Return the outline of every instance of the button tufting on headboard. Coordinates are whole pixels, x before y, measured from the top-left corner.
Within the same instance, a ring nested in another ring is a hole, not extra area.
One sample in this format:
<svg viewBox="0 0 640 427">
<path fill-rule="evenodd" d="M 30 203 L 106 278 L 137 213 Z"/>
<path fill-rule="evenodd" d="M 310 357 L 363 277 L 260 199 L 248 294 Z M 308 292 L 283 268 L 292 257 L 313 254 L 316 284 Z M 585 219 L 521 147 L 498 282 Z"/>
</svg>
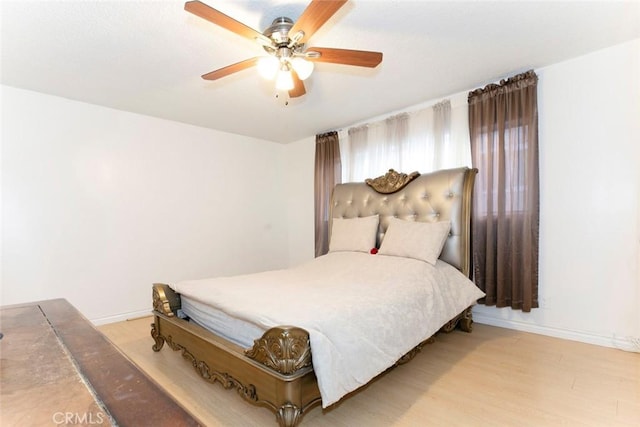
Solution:
<svg viewBox="0 0 640 427">
<path fill-rule="evenodd" d="M 420 175 L 399 191 L 389 194 L 380 194 L 364 183 L 352 183 L 338 184 L 334 189 L 330 218 L 347 218 L 362 217 L 378 214 L 380 218 L 378 245 L 383 238 L 390 217 L 424 222 L 451 220 L 451 231 L 441 255 L 442 259 L 455 266 L 468 275 L 470 270 L 470 225 L 471 195 L 477 169 L 457 168 Z"/>
</svg>

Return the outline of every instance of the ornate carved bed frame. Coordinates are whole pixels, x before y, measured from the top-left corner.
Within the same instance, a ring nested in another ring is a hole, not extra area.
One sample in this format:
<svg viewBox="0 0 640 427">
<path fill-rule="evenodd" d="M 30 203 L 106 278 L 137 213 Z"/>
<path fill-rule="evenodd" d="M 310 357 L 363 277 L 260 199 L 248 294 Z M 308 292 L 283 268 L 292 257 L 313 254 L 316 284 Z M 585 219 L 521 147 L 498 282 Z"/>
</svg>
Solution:
<svg viewBox="0 0 640 427">
<path fill-rule="evenodd" d="M 153 351 L 160 351 L 165 342 L 190 362 L 203 379 L 212 383 L 218 382 L 226 389 L 235 389 L 241 397 L 253 404 L 265 407 L 273 411 L 280 426 L 285 427 L 296 426 L 307 411 L 322 402 L 311 362 L 311 351 L 308 332 L 295 326 L 282 326 L 269 329 L 249 349 L 245 349 L 199 326 L 177 317 L 177 312 L 181 305 L 180 296 L 165 284 L 153 284 L 153 322 L 151 326 L 151 335 L 155 341 Z M 332 196 L 330 218 L 348 218 L 378 214 L 380 218 L 379 242 L 383 236 L 391 217 L 425 222 L 444 220 L 451 220 L 451 232 L 440 258 L 456 267 L 468 276 L 470 271 L 470 227 L 471 197 L 476 169 L 459 168 L 422 175 L 415 173 L 407 175 L 390 170 L 386 175 L 363 183 L 337 184 Z M 473 329 L 470 306 L 442 327 L 440 331 L 449 332 L 457 327 L 469 333 Z M 417 346 L 397 361 L 396 365 L 408 362 L 428 343 L 434 342 L 432 337 Z"/>
</svg>

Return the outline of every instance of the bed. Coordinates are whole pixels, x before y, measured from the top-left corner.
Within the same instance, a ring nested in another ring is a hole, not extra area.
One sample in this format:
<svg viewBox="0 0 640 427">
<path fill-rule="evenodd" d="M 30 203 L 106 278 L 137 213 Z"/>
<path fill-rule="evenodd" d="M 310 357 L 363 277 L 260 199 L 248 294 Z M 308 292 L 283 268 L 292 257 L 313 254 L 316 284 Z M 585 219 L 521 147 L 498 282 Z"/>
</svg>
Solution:
<svg viewBox="0 0 640 427">
<path fill-rule="evenodd" d="M 450 332 L 457 327 L 469 333 L 472 328 L 471 306 L 484 295 L 468 278 L 470 269 L 470 211 L 475 169 L 457 168 L 420 175 L 416 172 L 407 175 L 390 170 L 386 175 L 360 183 L 338 184 L 332 193 L 329 227 L 331 236 L 329 253 L 294 268 L 232 277 L 182 281 L 174 284 L 153 284 L 153 321 L 151 328 L 155 351 L 160 351 L 165 343 L 189 361 L 203 379 L 237 391 L 246 401 L 273 410 L 280 426 L 297 426 L 307 411 L 317 405 L 328 407 L 395 365 L 408 362 L 440 331 Z"/>
</svg>

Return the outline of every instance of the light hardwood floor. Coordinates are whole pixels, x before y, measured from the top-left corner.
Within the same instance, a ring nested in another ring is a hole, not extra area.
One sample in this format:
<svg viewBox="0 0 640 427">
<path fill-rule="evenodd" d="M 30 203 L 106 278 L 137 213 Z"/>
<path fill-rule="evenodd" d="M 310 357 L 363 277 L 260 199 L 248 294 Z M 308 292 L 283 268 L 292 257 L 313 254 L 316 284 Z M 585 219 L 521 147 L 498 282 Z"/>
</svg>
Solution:
<svg viewBox="0 0 640 427">
<path fill-rule="evenodd" d="M 397 367 L 327 410 L 316 407 L 304 416 L 301 426 L 352 426 L 356 427 L 423 426 L 640 426 L 640 354 L 483 325 L 475 323 L 473 333 L 456 332 L 438 335 L 435 343 L 427 346 L 408 364 Z M 151 348 L 153 341 L 149 334 L 152 317 L 100 326 L 100 328 L 124 353 L 163 387 L 180 403 L 207 426 L 277 426 L 275 416 L 268 410 L 252 406 L 243 400 L 233 391 L 203 381 L 187 361 L 167 346 L 156 354 Z"/>
</svg>

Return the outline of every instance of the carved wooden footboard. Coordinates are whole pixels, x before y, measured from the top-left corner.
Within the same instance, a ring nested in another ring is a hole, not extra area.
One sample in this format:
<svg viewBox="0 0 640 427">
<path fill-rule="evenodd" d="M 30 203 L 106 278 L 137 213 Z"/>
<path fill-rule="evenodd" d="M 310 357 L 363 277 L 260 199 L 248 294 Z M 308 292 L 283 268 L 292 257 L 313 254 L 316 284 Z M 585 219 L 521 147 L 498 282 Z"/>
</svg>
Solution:
<svg viewBox="0 0 640 427">
<path fill-rule="evenodd" d="M 180 305 L 180 297 L 168 285 L 154 284 L 153 289 L 154 313 L 154 322 L 151 326 L 151 335 L 155 341 L 152 349 L 159 352 L 165 342 L 174 350 L 179 351 L 193 366 L 203 379 L 213 383 L 217 382 L 227 389 L 235 389 L 242 398 L 253 404 L 265 407 L 274 412 L 280 426 L 296 426 L 304 413 L 322 402 L 311 362 L 311 352 L 308 333 L 303 329 L 291 326 L 283 326 L 270 329 L 261 338 L 256 340 L 253 347 L 246 350 L 198 326 L 177 317 L 176 313 Z"/>
<path fill-rule="evenodd" d="M 253 347 L 245 349 L 177 316 L 177 310 L 181 307 L 180 296 L 165 284 L 153 284 L 154 321 L 151 325 L 151 335 L 155 342 L 152 349 L 159 352 L 165 343 L 175 351 L 180 351 L 183 357 L 188 360 L 203 379 L 212 383 L 218 382 L 226 389 L 235 389 L 240 396 L 250 403 L 268 408 L 275 413 L 277 421 L 281 427 L 292 427 L 297 425 L 308 410 L 321 403 L 321 398 L 311 361 L 312 357 L 308 332 L 295 326 L 282 326 L 269 329 L 262 337 L 254 341 Z M 472 323 L 471 308 L 467 309 L 442 327 L 441 331 L 450 332 L 458 326 L 465 331 L 470 332 Z M 425 345 L 434 341 L 432 337 L 418 345 L 399 360 L 396 365 L 404 364 L 413 358 Z"/>
</svg>

